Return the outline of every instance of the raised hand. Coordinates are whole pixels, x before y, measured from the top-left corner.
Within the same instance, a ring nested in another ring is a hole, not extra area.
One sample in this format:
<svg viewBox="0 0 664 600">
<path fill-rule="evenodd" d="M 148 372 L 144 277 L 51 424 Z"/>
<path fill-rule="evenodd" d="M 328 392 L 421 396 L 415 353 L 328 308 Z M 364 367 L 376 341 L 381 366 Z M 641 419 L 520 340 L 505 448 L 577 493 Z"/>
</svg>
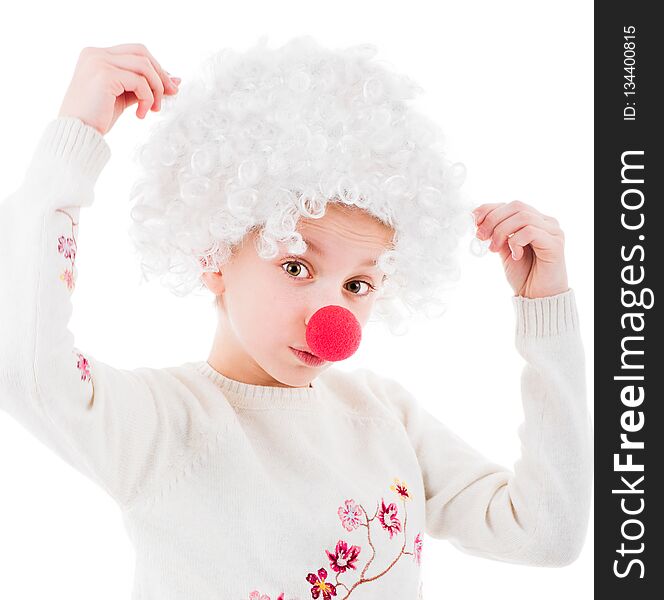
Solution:
<svg viewBox="0 0 664 600">
<path fill-rule="evenodd" d="M 86 47 L 80 53 L 73 77 L 61 106 L 59 116 L 74 116 L 96 129 L 103 135 L 108 132 L 125 109 L 134 104 L 138 103 L 136 114 L 137 118 L 144 118 L 149 110 L 160 111 L 162 96 L 176 94 L 180 80 L 169 76 L 143 44 L 125 44 L 106 48 Z"/>
<path fill-rule="evenodd" d="M 515 201 L 508 203 L 481 204 L 473 211 L 477 227 L 477 237 L 481 240 L 491 239 L 490 251 L 499 252 L 508 281 L 517 295 L 529 298 L 537 298 L 559 294 L 569 290 L 564 253 L 564 235 L 556 219 L 541 213 L 531 206 L 519 201 Z"/>
</svg>

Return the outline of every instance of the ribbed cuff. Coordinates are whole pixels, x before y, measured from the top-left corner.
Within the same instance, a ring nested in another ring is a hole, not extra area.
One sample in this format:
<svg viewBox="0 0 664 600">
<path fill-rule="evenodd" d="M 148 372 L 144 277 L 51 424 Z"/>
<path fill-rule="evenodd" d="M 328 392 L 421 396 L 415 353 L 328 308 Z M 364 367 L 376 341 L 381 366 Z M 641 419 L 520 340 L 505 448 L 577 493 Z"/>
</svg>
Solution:
<svg viewBox="0 0 664 600">
<path fill-rule="evenodd" d="M 527 337 L 540 337 L 560 335 L 569 332 L 579 330 L 579 319 L 574 291 L 571 287 L 565 292 L 556 295 L 539 298 L 527 298 L 520 296 L 512 296 L 516 319 L 516 335 Z"/>
<path fill-rule="evenodd" d="M 28 186 L 45 184 L 54 195 L 66 194 L 72 203 L 84 206 L 92 204 L 94 186 L 102 170 L 110 158 L 111 152 L 109 145 L 99 131 L 75 117 L 58 117 L 48 123 L 38 143 L 25 176 L 25 181 Z"/>
</svg>

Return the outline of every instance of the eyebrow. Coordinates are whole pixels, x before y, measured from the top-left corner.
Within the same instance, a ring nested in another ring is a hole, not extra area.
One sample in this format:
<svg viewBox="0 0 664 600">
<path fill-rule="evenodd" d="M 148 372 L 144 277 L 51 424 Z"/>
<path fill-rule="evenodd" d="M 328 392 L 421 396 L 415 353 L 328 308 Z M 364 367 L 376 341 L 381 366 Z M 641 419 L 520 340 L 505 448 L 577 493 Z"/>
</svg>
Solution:
<svg viewBox="0 0 664 600">
<path fill-rule="evenodd" d="M 307 245 L 307 251 L 310 251 L 319 256 L 323 256 L 324 254 L 320 248 L 316 244 L 309 240 L 302 238 Z M 366 261 L 359 265 L 359 267 L 373 267 L 377 266 L 376 260 L 372 261 Z"/>
</svg>

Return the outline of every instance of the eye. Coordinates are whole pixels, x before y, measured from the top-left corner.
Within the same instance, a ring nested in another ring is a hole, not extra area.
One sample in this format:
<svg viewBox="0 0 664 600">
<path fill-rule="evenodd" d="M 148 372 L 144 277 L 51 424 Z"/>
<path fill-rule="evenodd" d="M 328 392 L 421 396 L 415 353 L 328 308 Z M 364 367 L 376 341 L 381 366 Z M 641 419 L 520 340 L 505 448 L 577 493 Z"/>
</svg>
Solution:
<svg viewBox="0 0 664 600">
<path fill-rule="evenodd" d="M 294 278 L 298 278 L 303 279 L 298 276 L 302 269 L 303 268 L 308 271 L 307 267 L 302 263 L 298 261 L 287 261 L 280 266 L 283 267 L 289 265 L 294 265 L 294 268 L 286 268 L 285 270 L 286 274 Z"/>
<path fill-rule="evenodd" d="M 356 295 L 361 296 L 366 296 L 373 292 L 376 288 L 367 282 L 362 280 L 355 280 L 350 282 L 349 282 L 348 286 L 354 284 L 359 285 L 363 284 L 367 286 L 367 292 L 363 294 L 352 292 Z"/>
<path fill-rule="evenodd" d="M 302 273 L 303 268 L 308 274 L 308 267 L 301 262 L 294 260 L 290 260 L 279 265 L 283 268 L 285 274 L 289 277 L 295 279 L 306 279 L 306 276 L 302 277 L 298 276 Z M 363 296 L 367 296 L 377 289 L 371 284 L 362 280 L 353 280 L 346 285 L 354 286 L 354 289 L 349 289 L 354 295 L 362 297 Z M 360 293 L 362 284 L 366 287 L 366 293 Z"/>
</svg>

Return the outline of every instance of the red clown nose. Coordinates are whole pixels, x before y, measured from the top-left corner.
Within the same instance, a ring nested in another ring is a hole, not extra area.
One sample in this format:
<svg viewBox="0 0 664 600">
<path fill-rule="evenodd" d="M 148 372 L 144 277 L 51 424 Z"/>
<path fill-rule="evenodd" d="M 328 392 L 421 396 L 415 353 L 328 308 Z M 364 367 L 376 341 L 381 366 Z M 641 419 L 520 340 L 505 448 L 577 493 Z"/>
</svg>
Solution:
<svg viewBox="0 0 664 600">
<path fill-rule="evenodd" d="M 359 348 L 361 337 L 361 325 L 350 311 L 340 306 L 330 305 L 317 310 L 310 319 L 306 331 L 306 339 L 310 349 L 316 356 L 329 361 L 339 361 L 350 357 Z"/>
</svg>

